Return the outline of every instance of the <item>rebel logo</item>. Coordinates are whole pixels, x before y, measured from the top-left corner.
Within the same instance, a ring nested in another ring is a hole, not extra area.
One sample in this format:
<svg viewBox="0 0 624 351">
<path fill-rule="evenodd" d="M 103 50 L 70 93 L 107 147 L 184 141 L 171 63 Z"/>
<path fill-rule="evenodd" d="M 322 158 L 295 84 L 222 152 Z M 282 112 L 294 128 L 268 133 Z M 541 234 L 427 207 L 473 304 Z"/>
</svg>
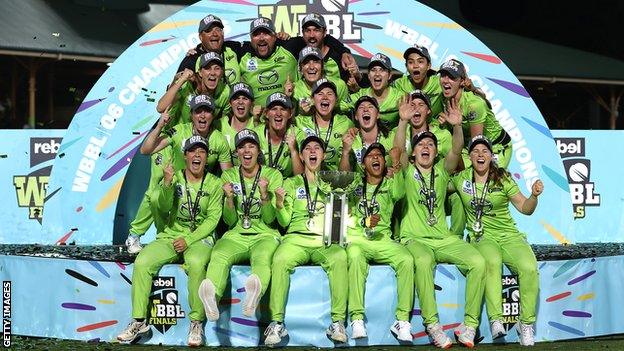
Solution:
<svg viewBox="0 0 624 351">
<path fill-rule="evenodd" d="M 30 167 L 33 167 L 44 162 L 51 160 L 55 158 L 59 150 L 61 144 L 62 138 L 46 138 L 34 137 L 30 139 Z"/>
</svg>

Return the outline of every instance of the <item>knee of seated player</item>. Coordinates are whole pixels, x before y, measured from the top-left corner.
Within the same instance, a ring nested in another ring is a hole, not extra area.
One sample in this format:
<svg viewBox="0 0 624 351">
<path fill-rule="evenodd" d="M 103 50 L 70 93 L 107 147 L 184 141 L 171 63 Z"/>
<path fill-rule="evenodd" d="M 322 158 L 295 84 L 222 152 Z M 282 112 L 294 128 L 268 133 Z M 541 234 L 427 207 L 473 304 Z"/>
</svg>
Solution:
<svg viewBox="0 0 624 351">
<path fill-rule="evenodd" d="M 436 264 L 434 258 L 428 255 L 420 255 L 418 256 L 413 258 L 414 265 L 416 270 L 429 269 L 433 269 L 433 268 Z"/>
<path fill-rule="evenodd" d="M 538 276 L 538 271 L 536 262 L 532 260 L 526 260 L 528 261 L 524 261 L 516 263 L 516 267 L 519 276 L 530 278 L 534 278 Z"/>
<path fill-rule="evenodd" d="M 346 250 L 347 258 L 349 264 L 354 263 L 358 263 L 366 260 L 365 257 L 364 252 L 361 246 L 357 245 L 350 244 L 347 248 Z"/>
</svg>

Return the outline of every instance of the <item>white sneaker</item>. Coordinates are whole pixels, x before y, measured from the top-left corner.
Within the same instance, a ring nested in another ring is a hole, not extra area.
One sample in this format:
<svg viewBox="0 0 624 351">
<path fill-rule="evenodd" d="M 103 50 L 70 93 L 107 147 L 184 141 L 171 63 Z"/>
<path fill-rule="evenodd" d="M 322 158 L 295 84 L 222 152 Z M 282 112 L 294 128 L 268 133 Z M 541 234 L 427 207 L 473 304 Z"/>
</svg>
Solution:
<svg viewBox="0 0 624 351">
<path fill-rule="evenodd" d="M 150 331 L 150 327 L 145 320 L 140 322 L 133 319 L 125 329 L 117 336 L 117 340 L 121 342 L 131 342 L 142 335 Z"/>
<path fill-rule="evenodd" d="M 492 337 L 492 339 L 495 339 L 506 336 L 507 333 L 503 324 L 501 320 L 495 320 L 490 322 L 491 331 Z"/>
<path fill-rule="evenodd" d="M 520 345 L 525 346 L 534 346 L 534 334 L 533 325 L 531 324 L 524 324 L 520 322 L 519 321 L 517 328 L 518 328 L 519 340 Z"/>
<path fill-rule="evenodd" d="M 474 348 L 474 340 L 476 332 L 475 328 L 468 326 L 462 324 L 455 329 L 454 333 L 456 337 L 457 341 L 469 348 Z"/>
<path fill-rule="evenodd" d="M 140 237 L 136 235 L 130 234 L 129 234 L 125 242 L 125 245 L 127 249 L 127 252 L 131 254 L 135 254 L 142 250 L 142 246 L 140 242 Z"/>
<path fill-rule="evenodd" d="M 276 345 L 280 343 L 283 337 L 287 336 L 288 332 L 284 326 L 284 324 L 273 321 L 269 325 L 266 329 L 264 333 L 265 337 L 265 345 L 271 347 Z"/>
<path fill-rule="evenodd" d="M 401 341 L 412 342 L 413 338 L 411 332 L 411 326 L 410 322 L 406 321 L 395 321 L 391 327 L 390 330 L 397 338 L 397 339 Z"/>
<path fill-rule="evenodd" d="M 342 321 L 337 321 L 339 322 L 333 322 L 326 331 L 326 333 L 330 338 L 331 339 L 337 342 L 345 343 L 347 341 L 347 337 L 346 330 Z"/>
<path fill-rule="evenodd" d="M 215 288 L 213 283 L 208 279 L 204 279 L 201 283 L 198 292 L 199 297 L 203 304 L 205 313 L 208 320 L 213 322 L 219 320 L 219 311 L 215 295 Z"/>
<path fill-rule="evenodd" d="M 189 347 L 194 347 L 201 346 L 203 343 L 204 332 L 202 322 L 200 321 L 191 321 L 190 326 L 187 343 Z"/>
<path fill-rule="evenodd" d="M 248 317 L 253 317 L 259 302 L 261 290 L 261 283 L 259 277 L 255 274 L 251 274 L 247 279 L 245 283 L 245 290 L 246 292 L 242 310 L 244 315 Z"/>
<path fill-rule="evenodd" d="M 367 333 L 365 325 L 363 320 L 353 320 L 351 323 L 352 332 L 351 337 L 353 339 L 367 338 Z"/>
<path fill-rule="evenodd" d="M 446 349 L 452 347 L 452 342 L 450 338 L 446 334 L 443 330 L 439 323 L 434 323 L 426 326 L 426 331 L 430 338 L 432 342 L 436 347 Z"/>
</svg>

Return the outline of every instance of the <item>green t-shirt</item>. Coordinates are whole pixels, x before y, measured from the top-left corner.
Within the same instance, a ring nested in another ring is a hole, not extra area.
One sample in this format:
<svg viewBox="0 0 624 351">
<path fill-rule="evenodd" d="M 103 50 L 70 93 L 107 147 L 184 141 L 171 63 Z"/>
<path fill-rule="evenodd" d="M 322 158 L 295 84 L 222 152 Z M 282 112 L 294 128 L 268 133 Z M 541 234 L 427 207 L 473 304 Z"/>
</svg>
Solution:
<svg viewBox="0 0 624 351">
<path fill-rule="evenodd" d="M 417 170 L 413 164 L 408 165 L 402 172 L 404 179 L 405 187 L 404 185 L 407 209 L 404 213 L 401 223 L 400 239 L 402 243 L 412 238 L 434 238 L 441 239 L 452 235 L 447 226 L 444 205 L 446 197 L 448 184 L 450 177 L 444 166 L 444 158 L 434 163 L 435 176 L 434 183 L 435 197 L 434 216 L 437 220 L 436 224 L 432 226 L 428 225 L 429 212 L 426 204 L 425 197 L 421 192 L 422 184 Z M 430 188 L 431 172 L 422 173 L 427 188 Z"/>
<path fill-rule="evenodd" d="M 185 238 L 188 246 L 199 240 L 210 237 L 214 240 L 214 231 L 221 217 L 223 194 L 221 182 L 216 176 L 206 173 L 203 183 L 189 183 L 185 182 L 183 171 L 177 171 L 171 185 L 167 186 L 160 183 L 157 210 L 168 220 L 163 232 L 157 234 L 157 238 L 175 239 L 181 236 Z M 192 232 L 190 211 L 195 205 L 198 200 L 195 221 L 195 228 Z M 200 188 L 202 184 L 199 200 L 197 198 Z M 191 202 L 189 206 L 189 193 Z"/>
<path fill-rule="evenodd" d="M 209 132 L 208 141 L 209 150 L 206 161 L 206 169 L 211 173 L 218 174 L 220 170 L 220 163 L 225 163 L 230 162 L 230 152 L 228 144 L 222 133 L 214 128 Z M 169 144 L 172 148 L 173 156 L 173 165 L 175 170 L 181 170 L 185 168 L 185 164 L 183 147 L 185 140 L 194 135 L 192 123 L 183 123 L 167 131 Z"/>
<path fill-rule="evenodd" d="M 421 90 L 429 97 L 431 105 L 430 110 L 431 110 L 430 119 L 426 122 L 430 123 L 436 120 L 439 113 L 443 111 L 443 96 L 439 74 L 428 75 L 428 80 L 424 87 Z M 392 85 L 405 93 L 409 93 L 417 89 L 414 85 L 409 75 L 405 75 L 393 81 Z"/>
<path fill-rule="evenodd" d="M 238 132 L 233 128 L 232 128 L 228 118 L 222 118 L 215 122 L 215 129 L 219 130 L 226 140 L 229 148 L 230 160 L 233 166 L 239 166 L 240 164 L 237 153 L 234 141 L 235 141 L 235 136 Z M 246 129 L 254 129 L 253 117 L 249 117 L 247 122 Z M 234 116 L 229 118 L 235 118 Z"/>
<path fill-rule="evenodd" d="M 182 86 L 177 94 L 175 99 L 169 112 L 171 120 L 168 125 L 175 126 L 178 124 L 192 122 L 190 102 L 197 93 L 190 82 L 185 82 Z M 214 101 L 215 109 L 213 112 L 213 122 L 220 119 L 223 116 L 227 116 L 231 113 L 231 108 L 229 101 L 230 88 L 227 84 L 220 82 L 217 87 L 215 94 L 212 97 Z"/>
<path fill-rule="evenodd" d="M 392 238 L 392 216 L 396 202 L 403 197 L 404 187 L 404 178 L 400 175 L 389 178 L 384 178 L 374 198 L 373 197 L 377 185 L 366 184 L 366 200 L 371 211 L 368 215 L 376 214 L 380 214 L 380 220 L 374 228 L 374 234 L 373 239 L 383 236 L 388 238 Z M 350 194 L 349 199 L 350 219 L 348 223 L 348 236 L 364 236 L 364 229 L 363 222 L 366 218 L 365 213 L 365 204 L 363 194 L 363 181 L 362 177 L 358 177 L 358 185 L 354 192 Z"/>
<path fill-rule="evenodd" d="M 464 144 L 467 148 L 469 142 L 472 137 L 470 131 L 470 125 L 483 124 L 483 135 L 493 142 L 495 140 L 499 137 L 503 129 L 496 119 L 494 114 L 485 101 L 480 97 L 469 91 L 463 91 L 460 100 L 460 110 L 461 108 L 463 118 L 462 125 L 464 136 Z"/>
<path fill-rule="evenodd" d="M 158 152 L 151 154 L 151 161 L 150 180 L 149 187 L 157 186 L 160 181 L 163 177 L 164 173 L 164 168 L 171 160 L 173 152 L 173 148 L 169 145 Z"/>
<path fill-rule="evenodd" d="M 316 135 L 318 136 L 327 143 L 326 148 L 323 165 L 323 168 L 327 170 L 338 170 L 340 160 L 342 153 L 342 136 L 351 128 L 355 126 L 350 119 L 343 115 L 337 114 L 333 116 L 333 123 L 332 130 L 328 131 L 329 128 L 317 128 L 316 121 L 314 116 L 300 116 L 295 117 L 295 125 L 302 130 L 306 137 L 310 135 Z"/>
<path fill-rule="evenodd" d="M 502 186 L 490 184 L 485 197 L 485 209 L 482 217 L 483 235 L 490 237 L 499 238 L 507 234 L 512 234 L 519 233 L 515 222 L 510 212 L 509 207 L 510 198 L 520 192 L 516 183 L 511 177 L 505 177 L 502 181 Z M 472 182 L 473 168 L 470 167 L 455 175 L 452 179 L 452 185 L 459 194 L 463 204 L 466 215 L 467 223 L 467 229 L 473 238 L 475 234 L 472 228 L 475 221 L 475 211 L 471 201 L 473 201 L 473 187 Z M 483 196 L 483 190 L 484 184 L 476 183 L 476 196 L 480 198 Z"/>
<path fill-rule="evenodd" d="M 233 85 L 239 82 L 241 77 L 240 73 L 240 69 L 237 54 L 230 48 L 225 45 L 222 55 L 225 62 L 225 70 L 224 75 L 229 86 Z M 195 67 L 195 71 L 198 73 L 199 69 L 201 54 L 196 61 Z"/>
<path fill-rule="evenodd" d="M 329 79 L 333 81 L 335 80 L 342 81 L 340 73 L 339 64 L 332 58 L 327 55 L 324 59 L 323 65 L 323 69 L 325 73 L 325 74 L 328 78 Z"/>
<path fill-rule="evenodd" d="M 275 189 L 282 186 L 283 179 L 280 173 L 276 170 L 272 168 L 263 166 L 261 168 L 260 178 L 266 178 L 268 181 L 268 189 L 270 200 L 269 204 L 262 205 L 260 198 L 260 192 L 259 185 L 257 185 L 252 197 L 251 194 L 252 186 L 255 178 L 244 178 L 246 196 L 250 201 L 251 205 L 249 215 L 251 222 L 251 226 L 248 230 L 242 227 L 243 216 L 244 214 L 242 204 L 242 191 L 239 173 L 239 166 L 224 171 L 221 177 L 221 184 L 232 183 L 234 192 L 234 210 L 227 207 L 225 199 L 223 207 L 223 219 L 230 229 L 243 234 L 256 234 L 270 232 L 279 235 L 276 229 L 275 216 L 275 198 L 274 193 Z"/>
<path fill-rule="evenodd" d="M 392 129 L 398 125 L 399 115 L 399 106 L 401 98 L 406 94 L 403 91 L 390 85 L 388 88 L 389 92 L 385 99 L 379 105 L 379 117 L 381 121 L 388 129 Z M 366 95 L 374 97 L 374 94 L 371 88 L 364 88 L 351 95 L 350 109 L 354 109 L 355 103 L 362 96 Z"/>
<path fill-rule="evenodd" d="M 284 180 L 284 188 L 285 192 L 284 207 L 277 211 L 277 218 L 280 225 L 285 228 L 287 234 L 297 234 L 315 236 L 319 240 L 314 242 L 321 246 L 324 227 L 325 204 L 328 200 L 328 197 L 331 190 L 328 184 L 322 181 L 318 175 L 314 181 L 309 182 L 310 200 L 315 201 L 316 205 L 313 220 L 313 226 L 309 229 L 307 225 L 309 217 L 307 206 L 307 196 L 303 175 L 297 175 Z"/>
<path fill-rule="evenodd" d="M 340 77 L 336 78 L 330 76 L 326 76 L 327 79 L 335 84 L 337 88 L 337 111 L 342 114 L 345 114 L 352 109 L 352 104 L 350 104 L 350 97 L 348 88 L 346 84 Z M 303 78 L 301 78 L 294 83 L 293 100 L 299 105 L 303 99 L 309 99 L 311 104 L 313 106 L 311 89 Z M 299 107 L 297 112 L 300 114 L 305 114 Z"/>
<path fill-rule="evenodd" d="M 284 85 L 289 75 L 294 83 L 298 78 L 297 59 L 287 50 L 281 46 L 277 46 L 272 55 L 265 59 L 258 58 L 249 53 L 245 53 L 240 61 L 240 68 L 242 80 L 252 87 L 254 98 L 257 104 L 264 105 L 268 96 L 275 92 L 284 92 Z"/>
<path fill-rule="evenodd" d="M 362 175 L 364 174 L 364 168 L 362 162 L 363 161 L 362 157 L 366 148 L 370 145 L 364 145 L 362 138 L 359 132 L 354 139 L 352 146 L 352 149 L 349 155 L 350 163 L 352 169 Z M 391 166 L 391 158 L 389 152 L 393 146 L 394 135 L 391 131 L 386 137 L 380 132 L 378 132 L 377 142 L 381 143 L 386 150 L 386 166 Z"/>
<path fill-rule="evenodd" d="M 436 137 L 438 141 L 437 147 L 438 149 L 438 157 L 441 158 L 446 156 L 452 147 L 452 135 L 447 129 L 440 128 L 438 124 L 433 124 L 429 126 L 428 130 L 433 133 Z M 406 132 L 405 149 L 410 157 L 412 152 L 411 139 L 413 138 L 411 125 L 406 126 Z M 396 135 L 398 127 L 392 130 L 392 135 L 395 136 Z"/>
<path fill-rule="evenodd" d="M 280 152 L 280 144 L 272 144 L 271 149 L 272 153 L 269 153 L 268 132 L 268 128 L 265 124 L 261 124 L 254 128 L 259 137 L 261 150 L 264 156 L 264 165 L 272 166 L 269 161 L 275 163 L 277 158 L 277 164 L 274 168 L 278 170 L 284 178 L 286 178 L 293 176 L 293 171 L 292 160 L 290 150 L 285 140 Z M 292 124 L 287 133 L 291 133 L 290 128 L 295 128 L 295 137 L 297 148 L 306 136 L 302 131 L 293 124 Z"/>
</svg>

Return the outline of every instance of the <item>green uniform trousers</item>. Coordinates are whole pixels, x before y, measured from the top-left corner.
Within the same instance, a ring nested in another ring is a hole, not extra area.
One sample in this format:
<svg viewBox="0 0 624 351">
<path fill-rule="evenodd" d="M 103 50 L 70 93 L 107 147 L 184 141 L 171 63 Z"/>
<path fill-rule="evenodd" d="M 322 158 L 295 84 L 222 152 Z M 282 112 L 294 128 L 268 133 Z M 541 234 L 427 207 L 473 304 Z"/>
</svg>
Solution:
<svg viewBox="0 0 624 351">
<path fill-rule="evenodd" d="M 393 268 L 397 281 L 397 290 L 398 300 L 395 314 L 398 321 L 409 321 L 414 299 L 414 261 L 409 251 L 402 245 L 386 237 L 370 240 L 363 237 L 349 237 L 351 241 L 347 247 L 347 251 L 349 282 L 349 296 L 348 303 L 351 320 L 364 320 L 364 304 L 365 288 L 369 267 L 368 262 L 387 264 Z"/>
<path fill-rule="evenodd" d="M 509 234 L 496 239 L 483 236 L 479 242 L 472 241 L 472 245 L 482 254 L 486 262 L 485 289 L 485 297 L 488 316 L 490 321 L 503 319 L 502 308 L 502 263 L 506 264 L 513 273 L 518 275 L 520 299 L 520 321 L 525 324 L 533 324 L 536 320 L 536 306 L 538 295 L 539 278 L 536 258 L 531 248 L 523 234 Z"/>
<path fill-rule="evenodd" d="M 324 269 L 328 276 L 331 301 L 331 315 L 332 321 L 344 321 L 346 317 L 348 290 L 347 257 L 345 249 L 336 244 L 326 247 L 322 244 L 320 238 L 316 236 L 305 236 L 301 234 L 290 234 L 285 236 L 283 242 L 277 249 L 273 258 L 272 273 L 272 279 L 270 299 L 271 320 L 283 322 L 286 302 L 290 283 L 290 276 L 296 267 L 311 262 L 316 265 L 320 265 Z"/>
<path fill-rule="evenodd" d="M 251 273 L 257 275 L 261 283 L 261 296 L 265 293 L 271 278 L 271 264 L 274 252 L 279 245 L 280 241 L 279 237 L 272 233 L 264 233 L 252 235 L 243 235 L 230 229 L 224 236 L 218 240 L 213 250 L 210 263 L 205 274 L 205 278 L 209 279 L 215 286 L 215 292 L 217 299 L 221 298 L 227 285 L 229 273 L 232 265 L 245 261 L 249 261 L 251 268 Z"/>
<path fill-rule="evenodd" d="M 184 260 L 183 267 L 188 275 L 188 298 L 191 311 L 189 315 L 190 320 L 201 321 L 206 320 L 203 305 L 199 298 L 198 293 L 199 286 L 204 277 L 206 267 L 210 259 L 212 247 L 212 238 L 206 238 L 191 245 L 182 253 L 178 253 L 173 249 L 173 239 L 157 239 L 143 248 L 138 255 L 134 263 L 131 292 L 132 304 L 132 318 L 146 318 L 153 277 L 157 274 L 163 265 Z"/>
<path fill-rule="evenodd" d="M 478 251 L 469 244 L 456 236 L 451 235 L 443 239 L 419 238 L 410 239 L 406 242 L 406 246 L 414 258 L 415 270 L 415 283 L 424 325 L 439 322 L 435 297 L 433 269 L 434 271 L 437 262 L 454 264 L 466 276 L 464 325 L 477 328 L 479 324 L 481 306 L 484 290 L 484 280 L 486 268 L 485 260 Z"/>
<path fill-rule="evenodd" d="M 136 216 L 130 224 L 129 233 L 138 236 L 145 234 L 154 222 L 157 233 L 161 232 L 166 224 L 166 218 L 161 218 L 156 208 L 156 202 L 158 195 L 158 190 L 160 186 L 160 182 L 163 177 L 163 165 L 169 162 L 171 155 L 171 146 L 151 155 L 150 180 L 144 196 L 137 210 Z"/>
<path fill-rule="evenodd" d="M 466 217 L 462 201 L 460 196 L 455 192 L 447 196 L 445 204 L 446 208 L 445 208 L 447 216 L 450 213 L 451 220 L 450 231 L 459 238 L 463 240 L 464 238 L 464 233 L 466 222 Z"/>
</svg>

